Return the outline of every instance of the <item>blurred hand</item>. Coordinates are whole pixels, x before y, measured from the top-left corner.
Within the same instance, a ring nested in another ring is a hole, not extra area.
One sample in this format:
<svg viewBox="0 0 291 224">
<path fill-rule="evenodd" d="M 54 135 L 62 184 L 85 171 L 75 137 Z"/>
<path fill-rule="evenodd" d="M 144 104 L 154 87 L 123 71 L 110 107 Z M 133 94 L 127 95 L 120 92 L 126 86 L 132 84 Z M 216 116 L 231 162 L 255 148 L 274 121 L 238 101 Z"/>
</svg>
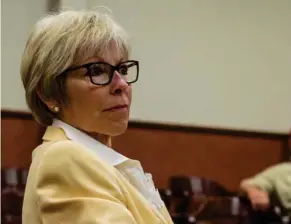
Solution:
<svg viewBox="0 0 291 224">
<path fill-rule="evenodd" d="M 260 189 L 253 187 L 252 187 L 248 189 L 247 192 L 249 200 L 251 201 L 252 207 L 255 210 L 260 210 L 264 211 L 268 209 L 270 206 L 270 201 L 268 193 Z"/>
</svg>

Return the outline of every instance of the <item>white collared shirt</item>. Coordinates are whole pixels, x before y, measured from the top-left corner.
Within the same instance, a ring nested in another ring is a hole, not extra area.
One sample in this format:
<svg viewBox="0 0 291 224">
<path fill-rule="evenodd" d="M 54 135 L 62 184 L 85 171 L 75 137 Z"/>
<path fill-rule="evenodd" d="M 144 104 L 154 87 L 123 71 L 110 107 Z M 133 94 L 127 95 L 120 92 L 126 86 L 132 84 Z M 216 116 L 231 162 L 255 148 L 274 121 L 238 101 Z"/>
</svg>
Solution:
<svg viewBox="0 0 291 224">
<path fill-rule="evenodd" d="M 68 124 L 60 120 L 54 119 L 52 126 L 58 127 L 64 130 L 65 133 L 68 138 L 73 141 L 84 146 L 89 149 L 93 151 L 102 159 L 112 165 L 116 167 L 125 178 L 146 198 L 150 203 L 150 204 L 158 210 L 165 206 L 159 195 L 158 191 L 155 187 L 152 178 L 151 174 L 144 172 L 139 162 L 134 160 L 130 160 L 130 159 L 115 151 L 111 148 L 101 143 L 83 132 Z M 129 166 L 123 166 L 123 169 L 118 169 L 118 165 L 128 162 Z"/>
<path fill-rule="evenodd" d="M 98 155 L 100 158 L 114 166 L 115 166 L 124 162 L 129 159 L 128 158 L 115 151 L 111 148 L 101 143 L 83 132 L 68 124 L 60 120 L 54 119 L 52 126 L 58 127 L 63 129 L 66 135 L 69 139 L 82 145 L 91 150 L 95 151 Z"/>
</svg>

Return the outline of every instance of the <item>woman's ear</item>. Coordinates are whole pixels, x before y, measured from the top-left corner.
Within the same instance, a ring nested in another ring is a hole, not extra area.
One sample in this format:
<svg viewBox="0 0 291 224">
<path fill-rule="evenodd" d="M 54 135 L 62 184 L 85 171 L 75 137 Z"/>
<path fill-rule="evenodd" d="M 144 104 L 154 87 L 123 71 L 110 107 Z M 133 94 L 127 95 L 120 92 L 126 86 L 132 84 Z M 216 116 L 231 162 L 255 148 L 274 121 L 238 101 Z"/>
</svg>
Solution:
<svg viewBox="0 0 291 224">
<path fill-rule="evenodd" d="M 37 94 L 39 98 L 47 107 L 50 111 L 54 113 L 58 113 L 60 110 L 60 108 L 59 103 L 55 100 L 46 98 L 42 93 L 39 88 L 37 91 Z"/>
</svg>

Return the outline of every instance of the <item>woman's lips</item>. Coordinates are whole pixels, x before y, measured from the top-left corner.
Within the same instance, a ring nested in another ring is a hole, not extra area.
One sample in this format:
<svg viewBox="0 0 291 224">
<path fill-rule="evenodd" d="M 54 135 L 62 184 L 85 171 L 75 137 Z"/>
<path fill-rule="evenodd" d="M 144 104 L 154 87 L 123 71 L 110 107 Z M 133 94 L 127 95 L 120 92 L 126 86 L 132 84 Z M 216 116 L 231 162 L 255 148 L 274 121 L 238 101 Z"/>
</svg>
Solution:
<svg viewBox="0 0 291 224">
<path fill-rule="evenodd" d="M 118 105 L 104 110 L 106 112 L 127 112 L 128 110 L 128 105 Z"/>
</svg>

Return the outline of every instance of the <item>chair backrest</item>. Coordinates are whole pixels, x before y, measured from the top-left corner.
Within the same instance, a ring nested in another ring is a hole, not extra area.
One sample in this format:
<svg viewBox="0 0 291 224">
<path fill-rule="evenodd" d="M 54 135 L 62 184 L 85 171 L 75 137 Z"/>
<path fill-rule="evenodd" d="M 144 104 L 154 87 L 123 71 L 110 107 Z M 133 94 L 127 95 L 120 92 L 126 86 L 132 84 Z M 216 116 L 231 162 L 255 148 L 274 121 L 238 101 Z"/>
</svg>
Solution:
<svg viewBox="0 0 291 224">
<path fill-rule="evenodd" d="M 5 169 L 1 168 L 1 182 L 2 187 L 1 192 L 1 223 L 8 224 L 8 223 L 15 224 L 21 224 L 21 218 L 23 198 L 25 185 L 26 183 L 27 173 L 28 173 L 26 169 L 11 168 Z"/>
<path fill-rule="evenodd" d="M 271 204 L 272 204 L 270 208 L 264 211 L 256 211 L 252 209 L 251 203 L 249 199 L 245 196 L 240 196 L 240 201 L 246 212 L 243 218 L 245 221 L 242 223 L 253 224 L 285 224 L 291 223 L 289 218 L 288 215 L 283 208 L 278 202 L 278 201 L 273 199 L 275 195 L 271 195 Z"/>
<path fill-rule="evenodd" d="M 169 185 L 173 195 L 174 196 L 193 195 L 200 194 L 208 196 L 230 196 L 234 195 L 233 193 L 229 191 L 224 187 L 220 184 L 215 181 L 200 177 L 194 176 L 172 176 L 169 181 Z"/>
<path fill-rule="evenodd" d="M 173 202 L 175 207 L 174 211 L 180 213 L 186 212 L 192 215 L 198 219 L 221 217 L 230 217 L 234 215 L 232 214 L 238 213 L 236 206 L 232 206 L 234 200 L 233 201 L 232 193 L 222 186 L 214 181 L 199 177 L 195 176 L 172 176 L 169 181 L 169 185 L 172 192 Z"/>
</svg>

